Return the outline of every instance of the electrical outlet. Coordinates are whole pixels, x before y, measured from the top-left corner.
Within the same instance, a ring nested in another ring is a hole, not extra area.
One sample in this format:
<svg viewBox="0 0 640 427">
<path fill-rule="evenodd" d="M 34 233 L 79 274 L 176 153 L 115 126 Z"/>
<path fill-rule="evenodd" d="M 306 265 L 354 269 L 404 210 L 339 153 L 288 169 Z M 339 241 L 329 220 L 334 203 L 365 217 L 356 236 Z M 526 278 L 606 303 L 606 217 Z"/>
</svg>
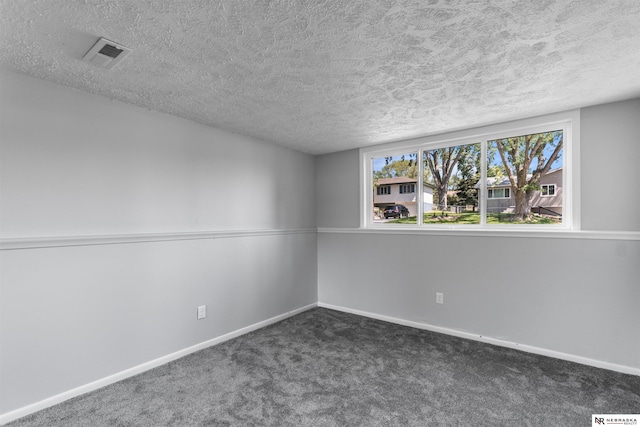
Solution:
<svg viewBox="0 0 640 427">
<path fill-rule="evenodd" d="M 437 292 L 436 295 L 436 303 L 439 304 L 444 304 L 444 298 L 443 293 Z"/>
<path fill-rule="evenodd" d="M 200 320 L 205 318 L 206 316 L 206 305 L 201 305 L 203 306 L 198 306 L 197 311 L 197 319 Z"/>
</svg>

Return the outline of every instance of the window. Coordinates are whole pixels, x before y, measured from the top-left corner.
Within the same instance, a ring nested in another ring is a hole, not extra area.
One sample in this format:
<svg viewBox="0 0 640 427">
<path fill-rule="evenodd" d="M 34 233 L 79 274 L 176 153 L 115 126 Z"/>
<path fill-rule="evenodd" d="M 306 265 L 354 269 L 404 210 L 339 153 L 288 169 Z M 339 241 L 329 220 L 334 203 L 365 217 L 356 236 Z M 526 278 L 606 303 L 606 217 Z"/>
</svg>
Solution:
<svg viewBox="0 0 640 427">
<path fill-rule="evenodd" d="M 413 193 L 415 193 L 415 184 L 404 184 L 400 185 L 400 194 Z"/>
<path fill-rule="evenodd" d="M 409 151 L 369 158 L 368 167 L 371 173 L 368 183 L 369 193 L 373 195 L 369 205 L 369 214 L 368 219 L 369 223 L 394 225 L 399 224 L 417 224 L 417 201 L 415 196 L 417 176 L 419 168 L 417 161 L 417 152 Z M 402 206 L 402 213 L 385 211 L 388 206 Z M 375 190 L 371 191 L 372 186 Z"/>
<path fill-rule="evenodd" d="M 555 194 L 555 184 L 545 184 L 541 186 L 541 190 L 542 196 L 554 196 Z"/>
<path fill-rule="evenodd" d="M 510 189 L 508 188 L 497 188 L 495 189 L 488 189 L 487 192 L 487 198 L 491 199 L 494 198 L 510 198 Z"/>
<path fill-rule="evenodd" d="M 377 186 L 377 195 L 386 195 L 391 194 L 391 187 L 392 186 L 388 185 Z"/>
<path fill-rule="evenodd" d="M 579 219 L 572 204 L 576 183 L 572 179 L 573 174 L 570 156 L 572 152 L 572 126 L 580 119 L 576 112 L 519 121 L 515 124 L 487 126 L 475 135 L 472 131 L 462 131 L 449 134 L 450 139 L 439 139 L 435 136 L 361 149 L 361 158 L 363 162 L 363 213 L 362 222 L 364 226 L 384 227 L 419 226 L 450 229 L 470 227 L 512 229 L 527 229 L 574 228 L 573 220 Z M 384 215 L 384 208 L 392 204 L 401 204 L 407 207 L 409 216 L 396 218 Z M 539 197 L 555 197 L 543 203 Z"/>
<path fill-rule="evenodd" d="M 423 202 L 424 211 L 423 223 L 441 224 L 453 221 L 459 221 L 469 224 L 479 224 L 481 219 L 478 208 L 478 185 L 481 169 L 481 143 L 475 143 L 424 150 L 423 155 L 424 179 L 428 187 L 426 192 L 431 194 Z"/>
</svg>

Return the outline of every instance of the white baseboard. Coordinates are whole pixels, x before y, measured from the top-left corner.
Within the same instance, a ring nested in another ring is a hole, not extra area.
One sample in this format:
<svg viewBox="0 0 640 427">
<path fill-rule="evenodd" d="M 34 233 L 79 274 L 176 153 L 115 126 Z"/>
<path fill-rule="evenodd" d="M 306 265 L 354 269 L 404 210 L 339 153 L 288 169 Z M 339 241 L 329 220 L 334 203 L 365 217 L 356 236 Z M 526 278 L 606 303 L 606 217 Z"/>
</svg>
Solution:
<svg viewBox="0 0 640 427">
<path fill-rule="evenodd" d="M 9 422 L 55 405 L 70 399 L 136 375 L 165 364 L 195 352 L 224 342 L 237 337 L 262 328 L 316 307 L 317 307 L 317 302 L 248 326 L 226 334 L 164 356 L 125 370 L 109 376 L 75 388 L 32 404 L 17 409 L 0 415 L 0 426 Z"/>
<path fill-rule="evenodd" d="M 397 324 L 463 338 L 500 346 L 519 350 L 530 353 L 546 356 L 590 366 L 606 369 L 622 373 L 636 375 L 640 376 L 640 369 L 628 366 L 606 362 L 533 346 L 525 345 L 470 333 L 432 325 L 373 313 L 319 302 L 318 307 L 330 309 L 371 318 Z"/>
</svg>

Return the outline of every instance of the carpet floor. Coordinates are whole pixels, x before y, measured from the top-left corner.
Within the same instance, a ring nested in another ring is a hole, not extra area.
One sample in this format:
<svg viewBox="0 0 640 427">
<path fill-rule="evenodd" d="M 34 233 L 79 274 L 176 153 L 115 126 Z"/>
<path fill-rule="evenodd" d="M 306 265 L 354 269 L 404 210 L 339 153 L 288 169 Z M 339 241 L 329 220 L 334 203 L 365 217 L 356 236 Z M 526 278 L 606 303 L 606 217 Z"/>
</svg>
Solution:
<svg viewBox="0 0 640 427">
<path fill-rule="evenodd" d="M 162 366 L 7 424 L 12 427 L 39 426 L 353 426 L 497 425 L 504 426 L 591 426 L 592 414 L 640 414 L 640 377 L 592 367 L 325 309 L 317 308 L 270 326 L 187 356 Z"/>
</svg>

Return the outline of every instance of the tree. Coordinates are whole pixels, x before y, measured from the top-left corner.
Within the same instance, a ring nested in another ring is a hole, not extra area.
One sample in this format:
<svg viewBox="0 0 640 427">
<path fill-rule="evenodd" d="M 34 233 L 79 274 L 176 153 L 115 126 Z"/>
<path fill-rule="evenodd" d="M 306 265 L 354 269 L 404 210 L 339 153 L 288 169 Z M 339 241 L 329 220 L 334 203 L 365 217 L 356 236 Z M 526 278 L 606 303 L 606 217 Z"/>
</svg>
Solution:
<svg viewBox="0 0 640 427">
<path fill-rule="evenodd" d="M 463 203 L 460 198 L 459 195 L 460 194 L 448 194 L 447 197 L 447 202 L 449 206 L 457 206 Z"/>
<path fill-rule="evenodd" d="M 426 164 L 431 174 L 432 179 L 436 189 L 434 193 L 437 194 L 438 202 L 438 206 L 446 206 L 446 197 L 450 181 L 458 163 L 463 156 L 467 155 L 470 150 L 478 144 L 471 145 L 455 146 L 445 148 L 430 150 L 425 152 Z"/>
<path fill-rule="evenodd" d="M 418 171 L 417 165 L 415 159 L 407 159 L 391 160 L 387 157 L 385 166 L 383 166 L 381 170 L 374 172 L 374 177 L 376 180 L 382 178 L 404 177 L 415 178 L 417 177 Z"/>
<path fill-rule="evenodd" d="M 469 150 L 465 150 L 459 161 L 458 170 L 459 177 L 456 183 L 457 194 L 458 198 L 458 203 L 465 205 L 472 205 L 474 212 L 478 202 L 478 193 L 477 184 L 480 178 L 481 149 L 479 144 L 474 144 Z"/>
<path fill-rule="evenodd" d="M 554 131 L 496 140 L 494 141 L 504 167 L 504 171 L 510 181 L 511 189 L 515 197 L 515 219 L 523 221 L 529 219 L 531 212 L 531 197 L 534 191 L 540 188 L 539 179 L 549 171 L 553 163 L 561 157 L 563 141 L 562 131 Z"/>
</svg>

